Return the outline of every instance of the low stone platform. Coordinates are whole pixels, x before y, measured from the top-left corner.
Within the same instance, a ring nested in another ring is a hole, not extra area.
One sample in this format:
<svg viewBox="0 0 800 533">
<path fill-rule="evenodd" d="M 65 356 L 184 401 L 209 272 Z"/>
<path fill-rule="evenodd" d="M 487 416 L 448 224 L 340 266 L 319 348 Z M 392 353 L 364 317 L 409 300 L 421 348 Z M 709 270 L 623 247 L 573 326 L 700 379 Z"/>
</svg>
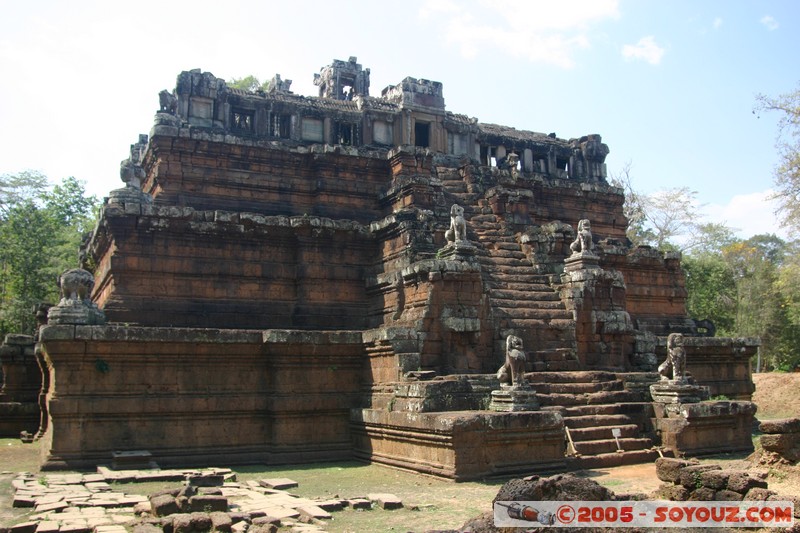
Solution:
<svg viewBox="0 0 800 533">
<path fill-rule="evenodd" d="M 559 471 L 565 469 L 565 440 L 563 419 L 559 413 L 544 411 L 522 412 L 463 411 L 431 413 L 396 412 L 376 409 L 353 409 L 351 413 L 351 430 L 355 440 L 355 456 L 366 460 L 462 481 L 539 472 Z"/>
</svg>

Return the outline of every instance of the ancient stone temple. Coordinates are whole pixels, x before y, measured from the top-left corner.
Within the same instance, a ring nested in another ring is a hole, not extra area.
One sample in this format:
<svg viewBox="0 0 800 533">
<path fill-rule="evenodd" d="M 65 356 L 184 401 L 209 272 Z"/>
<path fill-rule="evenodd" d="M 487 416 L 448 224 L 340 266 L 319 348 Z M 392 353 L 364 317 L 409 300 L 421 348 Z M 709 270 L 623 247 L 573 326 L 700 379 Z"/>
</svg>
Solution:
<svg viewBox="0 0 800 533">
<path fill-rule="evenodd" d="M 596 133 L 567 139 L 488 123 L 446 110 L 442 83 L 409 77 L 371 96 L 368 71 L 353 58 L 325 66 L 315 78 L 320 94 L 311 98 L 290 92 L 291 82 L 276 75 L 265 92 L 235 90 L 209 72 L 180 72 L 174 91 L 163 91 L 150 135 L 140 135 L 119 171 L 126 186 L 111 192 L 85 251 L 85 267 L 95 275 L 87 297 L 66 295 L 40 333 L 39 348 L 48 380 L 44 468 L 79 467 L 109 462 L 112 452 L 146 450 L 160 465 L 302 462 L 356 457 L 457 479 L 653 459 L 662 441 L 650 393 L 670 333 L 683 333 L 688 376 L 731 400 L 716 408 L 740 422 L 752 391 L 748 362 L 757 345 L 754 340 L 703 338 L 686 312 L 684 280 L 678 256 L 628 244 L 622 191 L 608 183 L 604 160 L 610 149 Z M 738 426 L 719 422 L 714 431 L 735 431 Z"/>
</svg>

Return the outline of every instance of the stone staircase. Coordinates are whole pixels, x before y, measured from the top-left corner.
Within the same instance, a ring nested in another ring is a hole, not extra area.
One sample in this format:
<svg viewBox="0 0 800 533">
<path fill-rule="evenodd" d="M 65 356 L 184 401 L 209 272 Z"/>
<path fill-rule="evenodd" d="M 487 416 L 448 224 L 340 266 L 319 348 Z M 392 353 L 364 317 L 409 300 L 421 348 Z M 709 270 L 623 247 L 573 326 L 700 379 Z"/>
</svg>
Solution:
<svg viewBox="0 0 800 533">
<path fill-rule="evenodd" d="M 470 241 L 478 245 L 477 258 L 481 264 L 483 283 L 489 297 L 499 344 L 509 333 L 522 337 L 526 352 L 533 362 L 529 367 L 533 372 L 526 374 L 542 409 L 560 411 L 577 453 L 569 459 L 571 469 L 606 467 L 649 462 L 660 456 L 651 437 L 651 405 L 646 399 L 646 382 L 653 377 L 642 375 L 633 378 L 606 371 L 583 371 L 575 355 L 575 327 L 571 312 L 567 311 L 558 294 L 549 284 L 547 277 L 536 272 L 502 219 L 493 213 L 479 194 L 468 192 L 466 184 L 457 172 L 451 171 L 441 176 L 444 189 L 451 196 L 450 200 L 464 207 Z M 615 428 L 620 431 L 616 440 L 612 432 Z M 635 384 L 626 388 L 626 381 L 632 380 Z M 498 346 L 496 352 L 501 353 L 505 348 Z"/>
<path fill-rule="evenodd" d="M 649 462 L 659 457 L 659 452 L 655 449 L 650 426 L 651 406 L 641 390 L 627 390 L 624 382 L 616 373 L 597 371 L 580 371 L 576 372 L 536 372 L 526 375 L 535 390 L 542 409 L 555 410 L 561 413 L 577 453 L 571 460 L 571 468 L 597 468 Z M 619 437 L 614 439 L 613 429 L 619 429 Z"/>
<path fill-rule="evenodd" d="M 477 258 L 481 265 L 483 283 L 490 301 L 497 337 L 497 353 L 504 353 L 504 339 L 510 334 L 520 336 L 523 340 L 526 352 L 532 360 L 529 366 L 534 371 L 557 371 L 580 370 L 580 365 L 575 355 L 575 333 L 572 313 L 567 311 L 558 293 L 550 287 L 547 277 L 536 272 L 513 235 L 501 218 L 491 213 L 489 208 L 480 206 L 479 195 L 467 192 L 466 183 L 458 176 L 447 175 L 443 182 L 444 188 L 465 210 L 469 239 L 478 244 Z"/>
</svg>

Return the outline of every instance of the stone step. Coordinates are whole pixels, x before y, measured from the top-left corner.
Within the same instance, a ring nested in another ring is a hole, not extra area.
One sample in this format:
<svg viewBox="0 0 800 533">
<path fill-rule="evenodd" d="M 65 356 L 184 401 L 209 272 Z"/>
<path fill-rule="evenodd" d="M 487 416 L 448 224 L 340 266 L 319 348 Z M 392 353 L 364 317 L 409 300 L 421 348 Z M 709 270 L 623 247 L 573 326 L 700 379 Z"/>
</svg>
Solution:
<svg viewBox="0 0 800 533">
<path fill-rule="evenodd" d="M 528 282 L 510 282 L 494 280 L 486 281 L 485 286 L 491 289 L 498 289 L 504 291 L 512 291 L 515 293 L 524 293 L 532 291 L 541 292 L 547 292 L 560 299 L 558 293 L 554 291 L 550 285 L 539 280 L 530 279 L 532 280 Z M 535 278 L 535 276 L 531 276 L 531 278 Z"/>
<path fill-rule="evenodd" d="M 533 383 L 587 383 L 600 382 L 617 381 L 617 376 L 614 372 L 596 371 L 584 371 L 568 374 L 536 373 L 526 374 L 526 378 Z"/>
<path fill-rule="evenodd" d="M 639 395 L 626 391 L 601 391 L 601 392 L 577 394 L 542 393 L 542 394 L 537 393 L 537 400 L 544 406 L 574 406 L 598 404 L 604 405 L 632 401 L 636 401 Z M 614 414 L 613 410 L 612 412 L 603 414 Z"/>
<path fill-rule="evenodd" d="M 578 453 L 582 455 L 596 455 L 610 453 L 617 453 L 617 444 L 614 438 L 607 438 L 605 439 L 574 442 L 575 448 Z M 651 439 L 643 437 L 637 438 L 619 438 L 619 444 L 623 451 L 627 451 L 649 449 L 654 445 Z"/>
<path fill-rule="evenodd" d="M 575 360 L 570 361 L 557 361 L 541 362 L 537 361 L 532 364 L 533 369 L 538 372 L 569 372 L 581 370 L 581 366 L 579 362 Z"/>
<path fill-rule="evenodd" d="M 564 417 L 564 424 L 571 429 L 575 429 L 588 428 L 602 426 L 619 426 L 633 423 L 632 417 L 624 414 L 612 414 L 608 415 L 592 415 L 580 416 Z M 539 386 L 535 386 L 537 391 Z"/>
<path fill-rule="evenodd" d="M 501 276 L 492 277 L 494 278 L 486 283 L 501 283 L 508 284 L 508 289 L 524 290 L 525 285 L 533 286 L 544 285 L 549 287 L 546 276 L 543 276 L 537 273 L 532 273 L 526 274 L 520 274 L 516 273 L 510 274 L 506 273 Z M 531 272 L 533 269 L 531 266 Z"/>
<path fill-rule="evenodd" d="M 559 335 L 559 332 L 574 331 L 575 325 L 570 315 L 569 319 L 565 318 L 561 318 L 544 321 L 540 319 L 505 317 L 495 317 L 498 324 L 501 329 L 525 330 L 525 329 L 554 331 L 554 335 Z"/>
<path fill-rule="evenodd" d="M 506 248 L 502 249 L 485 248 L 486 253 L 483 257 L 487 257 L 493 259 L 511 259 L 524 260 L 526 265 L 530 266 L 531 264 L 526 255 L 520 250 L 510 250 Z M 507 245 L 512 243 L 502 243 Z"/>
<path fill-rule="evenodd" d="M 489 298 L 492 304 L 493 312 L 503 318 L 508 317 L 515 319 L 531 319 L 548 320 L 557 319 L 568 320 L 572 318 L 572 313 L 562 307 L 556 308 L 531 307 L 523 305 L 520 301 L 517 307 L 508 307 L 502 304 L 508 300 L 499 301 Z"/>
<path fill-rule="evenodd" d="M 564 418 L 576 416 L 576 417 L 585 416 L 608 415 L 624 415 L 639 416 L 648 409 L 652 408 L 651 403 L 634 401 L 629 402 L 601 404 L 577 405 L 567 406 L 561 412 Z"/>
<path fill-rule="evenodd" d="M 566 311 L 564 304 L 559 300 L 550 299 L 547 294 L 539 294 L 542 296 L 538 298 L 534 295 L 525 299 L 520 299 L 496 297 L 491 291 L 489 294 L 491 306 L 502 309 L 537 309 Z M 572 318 L 571 312 L 563 318 Z"/>
<path fill-rule="evenodd" d="M 534 300 L 545 299 L 549 301 L 556 301 L 561 302 L 560 295 L 546 285 L 532 284 L 531 288 L 524 290 L 507 289 L 499 287 L 490 287 L 491 294 L 493 298 L 501 299 L 520 300 Z"/>
<path fill-rule="evenodd" d="M 569 470 L 607 468 L 618 466 L 648 463 L 655 461 L 660 456 L 657 450 L 641 449 L 622 452 L 623 453 L 616 452 L 604 454 L 584 456 L 569 459 Z"/>
<path fill-rule="evenodd" d="M 560 383 L 535 383 L 536 392 L 550 394 L 580 394 L 607 391 L 619 391 L 624 390 L 622 381 L 609 381 L 605 382 Z"/>
<path fill-rule="evenodd" d="M 613 439 L 612 429 L 619 429 L 621 434 L 620 439 L 621 443 L 625 439 L 634 439 L 639 438 L 640 433 L 639 428 L 636 424 L 624 424 L 626 425 L 600 426 L 570 429 L 570 435 L 574 442 L 597 441 L 602 440 Z"/>
<path fill-rule="evenodd" d="M 470 220 L 474 225 L 480 223 L 482 224 L 488 222 L 493 224 L 491 225 L 499 227 L 499 223 L 497 215 L 492 214 L 479 214 L 471 217 Z"/>
<path fill-rule="evenodd" d="M 499 254 L 495 255 L 491 253 L 484 255 L 482 254 L 477 256 L 479 261 L 483 264 L 499 267 L 501 271 L 508 271 L 509 274 L 517 274 L 528 273 L 533 274 L 533 265 L 524 255 L 520 254 L 516 257 L 505 251 Z M 524 272 L 517 272 L 513 270 L 519 268 L 524 268 Z M 494 270 L 497 271 L 496 267 Z"/>
<path fill-rule="evenodd" d="M 494 249 L 498 250 L 521 251 L 520 245 L 515 241 L 513 242 L 499 242 L 494 245 Z"/>
</svg>

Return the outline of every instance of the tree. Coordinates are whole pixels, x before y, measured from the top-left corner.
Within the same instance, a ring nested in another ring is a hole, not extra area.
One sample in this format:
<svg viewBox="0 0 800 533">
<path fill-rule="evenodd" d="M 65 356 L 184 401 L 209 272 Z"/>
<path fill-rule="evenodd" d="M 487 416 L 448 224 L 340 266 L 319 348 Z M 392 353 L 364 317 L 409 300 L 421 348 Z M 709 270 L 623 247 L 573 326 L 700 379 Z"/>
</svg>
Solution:
<svg viewBox="0 0 800 533">
<path fill-rule="evenodd" d="M 786 367 L 800 360 L 794 341 L 800 333 L 800 328 L 792 324 L 780 289 L 779 272 L 783 265 L 786 249 L 786 243 L 774 235 L 758 235 L 746 240 L 738 242 L 724 249 L 723 256 L 732 269 L 737 289 L 736 334 L 740 336 L 749 336 L 760 337 L 762 341 L 762 354 L 765 361 L 775 368 Z"/>
<path fill-rule="evenodd" d="M 675 242 L 676 238 L 687 235 L 692 236 L 696 231 L 697 223 L 699 219 L 698 206 L 696 199 L 697 192 L 685 187 L 679 187 L 659 191 L 644 198 L 643 204 L 646 221 L 654 235 L 654 246 L 659 249 L 663 249 L 667 243 L 681 249 Z"/>
<path fill-rule="evenodd" d="M 682 263 L 686 279 L 687 301 L 687 312 L 690 317 L 697 319 L 711 319 L 716 326 L 718 335 L 726 336 L 735 335 L 736 317 L 738 294 L 733 272 L 720 253 L 704 253 L 704 254 L 684 256 Z"/>
<path fill-rule="evenodd" d="M 796 234 L 800 223 L 800 86 L 793 91 L 775 97 L 771 97 L 760 94 L 756 96 L 756 107 L 754 112 L 769 112 L 776 111 L 781 114 L 779 125 L 779 134 L 776 144 L 779 156 L 779 162 L 774 171 L 774 178 L 776 189 L 774 197 L 779 203 L 779 213 L 785 226 L 792 232 Z"/>
<path fill-rule="evenodd" d="M 620 172 L 611 178 L 612 185 L 623 189 L 625 197 L 623 208 L 623 213 L 629 222 L 626 231 L 626 235 L 634 246 L 650 244 L 655 240 L 655 236 L 651 230 L 645 227 L 646 218 L 645 213 L 645 196 L 636 191 L 633 186 L 631 175 L 632 164 L 630 160 L 623 165 L 623 167 Z"/>
<path fill-rule="evenodd" d="M 258 91 L 266 91 L 268 87 L 269 82 L 265 82 L 262 84 L 258 78 L 252 75 L 249 75 L 243 78 L 233 78 L 226 82 L 229 87 L 255 93 Z"/>
<path fill-rule="evenodd" d="M 55 301 L 58 295 L 56 280 L 61 271 L 79 266 L 78 252 L 83 235 L 94 223 L 94 214 L 97 201 L 95 197 L 86 195 L 83 183 L 70 176 L 49 190 L 46 176 L 33 172 L 23 172 L 16 175 L 0 175 L 0 335 L 15 332 L 31 334 L 34 327 L 33 307 L 43 301 Z"/>
</svg>

